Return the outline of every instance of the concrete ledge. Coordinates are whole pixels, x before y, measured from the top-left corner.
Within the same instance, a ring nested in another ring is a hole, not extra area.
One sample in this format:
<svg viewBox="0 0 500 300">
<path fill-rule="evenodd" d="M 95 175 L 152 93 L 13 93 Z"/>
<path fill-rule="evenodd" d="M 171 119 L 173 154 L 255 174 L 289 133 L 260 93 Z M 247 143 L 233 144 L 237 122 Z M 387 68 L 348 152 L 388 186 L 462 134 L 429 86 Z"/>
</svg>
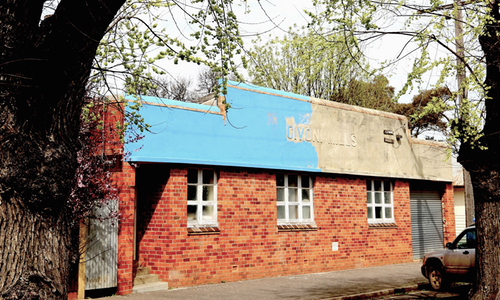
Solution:
<svg viewBox="0 0 500 300">
<path fill-rule="evenodd" d="M 168 290 L 168 283 L 166 282 L 156 282 L 154 283 L 148 283 L 140 285 L 134 286 L 132 292 L 133 293 L 142 293 L 155 291 Z"/>
</svg>

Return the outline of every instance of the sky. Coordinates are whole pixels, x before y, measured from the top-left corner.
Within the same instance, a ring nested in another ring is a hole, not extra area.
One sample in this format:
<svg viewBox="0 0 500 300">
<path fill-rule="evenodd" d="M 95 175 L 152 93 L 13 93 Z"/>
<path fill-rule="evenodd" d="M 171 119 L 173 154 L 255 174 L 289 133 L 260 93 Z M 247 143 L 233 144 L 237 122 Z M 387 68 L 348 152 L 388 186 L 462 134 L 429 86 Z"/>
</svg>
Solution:
<svg viewBox="0 0 500 300">
<path fill-rule="evenodd" d="M 236 0 L 232 8 L 236 11 L 240 24 L 239 28 L 246 48 L 250 48 L 252 40 L 256 39 L 259 34 L 265 40 L 269 35 L 278 36 L 283 36 L 289 28 L 296 24 L 300 26 L 307 25 L 308 21 L 307 17 L 303 11 L 305 9 L 313 9 L 311 1 L 305 0 L 264 0 L 260 1 L 260 5 L 255 1 L 249 1 L 248 5 L 238 5 L 239 0 Z M 195 79 L 199 69 L 197 66 L 184 62 L 179 62 L 178 66 L 170 64 L 166 65 L 169 71 L 172 76 L 186 76 Z M 190 26 L 186 25 L 180 29 L 188 31 Z M 247 9 L 251 10 L 248 14 L 242 13 Z"/>
<path fill-rule="evenodd" d="M 308 17 L 303 11 L 305 10 L 314 11 L 314 7 L 310 1 L 304 0 L 261 0 L 260 5 L 255 1 L 248 1 L 248 6 L 243 5 L 238 6 L 239 1 L 235 1 L 234 9 L 237 13 L 240 23 L 240 31 L 243 36 L 245 47 L 249 48 L 253 39 L 254 40 L 259 33 L 264 40 L 270 36 L 283 36 L 289 28 L 295 24 L 299 26 L 305 26 L 308 22 Z M 375 41 L 368 46 L 367 58 L 372 67 L 379 66 L 381 62 L 387 59 L 397 57 L 406 42 L 406 38 L 399 38 L 395 35 L 384 39 Z M 410 69 L 412 63 L 410 58 L 401 60 L 398 64 L 383 72 L 389 79 L 390 85 L 395 87 L 397 93 L 402 87 L 406 81 L 406 74 Z M 183 62 L 175 66 L 170 62 L 164 65 L 172 77 L 187 77 L 195 82 L 200 69 L 195 65 Z M 414 91 L 409 95 L 403 96 L 398 102 L 411 102 L 412 98 L 419 91 Z M 250 14 L 242 14 L 244 9 L 250 9 Z M 242 69 L 241 73 L 245 75 L 247 73 Z M 181 29 L 189 29 L 185 27 Z"/>
</svg>

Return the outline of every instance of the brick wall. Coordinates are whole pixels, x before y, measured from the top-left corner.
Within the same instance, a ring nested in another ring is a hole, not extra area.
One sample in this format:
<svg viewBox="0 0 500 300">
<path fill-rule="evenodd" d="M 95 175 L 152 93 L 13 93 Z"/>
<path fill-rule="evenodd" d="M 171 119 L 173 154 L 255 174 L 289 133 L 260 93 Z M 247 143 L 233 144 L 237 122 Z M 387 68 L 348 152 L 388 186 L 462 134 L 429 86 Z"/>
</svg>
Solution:
<svg viewBox="0 0 500 300">
<path fill-rule="evenodd" d="M 276 211 L 276 186 L 274 173 L 262 171 L 238 171 L 234 169 L 220 170 L 218 185 L 218 220 L 220 233 L 213 235 L 188 235 L 186 217 L 187 170 L 180 167 L 169 169 L 167 165 L 143 166 L 137 169 L 138 253 L 139 264 L 150 267 L 152 273 L 157 274 L 172 287 L 186 286 L 267 277 L 357 268 L 412 261 L 411 240 L 411 223 L 408 182 L 396 180 L 394 190 L 394 211 L 396 226 L 368 226 L 366 212 L 366 182 L 364 178 L 322 175 L 315 178 L 314 193 L 314 212 L 317 230 L 309 231 L 278 231 Z M 127 281 L 132 277 L 131 256 L 132 247 L 122 243 L 131 243 L 133 237 L 130 230 L 131 220 L 124 215 L 120 228 L 119 275 L 119 293 L 125 293 L 132 287 Z M 121 201 L 125 215 L 132 215 L 133 204 Z M 332 243 L 338 243 L 338 251 L 332 251 Z M 133 201 L 129 194 L 127 201 Z"/>
</svg>

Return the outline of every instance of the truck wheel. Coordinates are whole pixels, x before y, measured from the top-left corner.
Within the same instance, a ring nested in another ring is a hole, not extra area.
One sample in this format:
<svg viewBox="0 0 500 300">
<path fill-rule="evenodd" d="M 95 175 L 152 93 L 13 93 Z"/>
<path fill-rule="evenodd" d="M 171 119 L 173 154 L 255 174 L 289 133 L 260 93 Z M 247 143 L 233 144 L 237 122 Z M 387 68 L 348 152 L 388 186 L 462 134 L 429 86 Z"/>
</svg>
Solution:
<svg viewBox="0 0 500 300">
<path fill-rule="evenodd" d="M 428 279 L 432 289 L 437 290 L 443 290 L 446 285 L 446 281 L 441 267 L 437 266 L 430 266 L 427 271 L 428 275 Z"/>
</svg>

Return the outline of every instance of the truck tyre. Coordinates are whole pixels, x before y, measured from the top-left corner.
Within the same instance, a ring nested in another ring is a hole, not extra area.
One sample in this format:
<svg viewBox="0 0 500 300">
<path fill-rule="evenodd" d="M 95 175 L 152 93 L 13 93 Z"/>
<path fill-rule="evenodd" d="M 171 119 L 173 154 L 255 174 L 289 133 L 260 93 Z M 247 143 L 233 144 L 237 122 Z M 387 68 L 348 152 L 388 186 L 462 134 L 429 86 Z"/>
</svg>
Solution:
<svg viewBox="0 0 500 300">
<path fill-rule="evenodd" d="M 444 269 L 440 266 L 433 265 L 429 266 L 427 271 L 429 283 L 431 286 L 433 290 L 442 290 L 446 287 L 447 283 L 443 270 Z"/>
</svg>

